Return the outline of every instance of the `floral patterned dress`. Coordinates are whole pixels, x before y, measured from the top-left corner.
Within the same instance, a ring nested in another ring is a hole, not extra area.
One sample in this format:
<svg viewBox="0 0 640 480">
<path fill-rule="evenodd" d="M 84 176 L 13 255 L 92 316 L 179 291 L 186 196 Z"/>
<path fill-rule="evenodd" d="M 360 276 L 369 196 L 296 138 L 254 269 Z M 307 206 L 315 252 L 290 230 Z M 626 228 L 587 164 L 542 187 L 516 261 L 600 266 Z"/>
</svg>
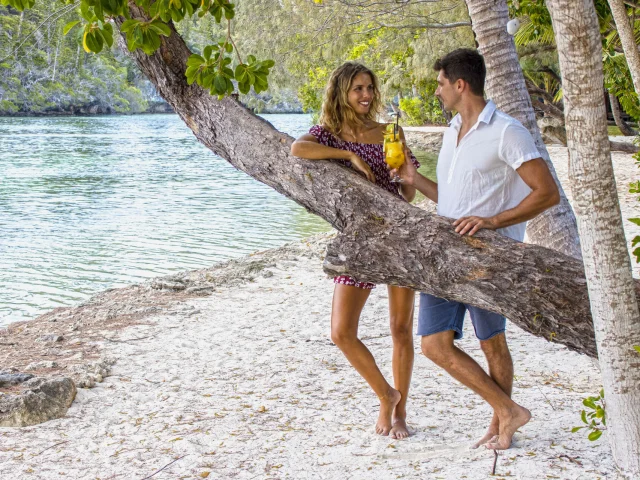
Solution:
<svg viewBox="0 0 640 480">
<path fill-rule="evenodd" d="M 374 174 L 377 186 L 381 187 L 395 195 L 399 198 L 404 199 L 399 192 L 399 183 L 392 183 L 390 174 L 384 159 L 383 145 L 352 142 L 346 141 L 339 138 L 321 125 L 314 125 L 309 132 L 316 138 L 320 144 L 334 148 L 350 151 L 356 154 L 369 165 Z M 367 282 L 360 282 L 349 276 L 343 275 L 334 277 L 334 283 L 348 285 L 366 289 L 371 289 L 375 287 L 375 284 Z M 415 167 L 419 168 L 420 164 L 411 152 L 410 159 Z M 336 160 L 347 167 L 351 168 L 351 162 L 344 160 Z"/>
</svg>

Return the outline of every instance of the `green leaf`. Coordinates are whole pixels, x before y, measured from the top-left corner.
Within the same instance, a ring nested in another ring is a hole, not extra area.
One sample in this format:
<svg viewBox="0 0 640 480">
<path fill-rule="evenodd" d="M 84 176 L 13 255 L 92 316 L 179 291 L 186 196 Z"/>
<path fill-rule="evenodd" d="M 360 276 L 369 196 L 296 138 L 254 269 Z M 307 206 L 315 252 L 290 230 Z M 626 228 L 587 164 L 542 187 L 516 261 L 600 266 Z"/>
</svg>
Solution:
<svg viewBox="0 0 640 480">
<path fill-rule="evenodd" d="M 247 58 L 247 62 L 250 64 L 252 64 L 256 63 L 256 57 L 252 55 L 249 55 Z"/>
<path fill-rule="evenodd" d="M 157 21 L 155 21 L 151 23 L 150 27 L 153 28 L 156 33 L 169 37 L 170 36 L 172 32 L 170 27 L 165 23 Z"/>
<path fill-rule="evenodd" d="M 203 88 L 207 88 L 210 89 L 213 83 L 215 76 L 214 74 L 210 74 L 203 77 L 201 85 Z"/>
<path fill-rule="evenodd" d="M 215 91 L 219 94 L 224 94 L 226 91 L 227 86 L 226 84 L 225 77 L 221 75 L 216 75 L 213 83 Z"/>
<path fill-rule="evenodd" d="M 245 94 L 249 93 L 251 87 L 249 83 L 247 82 L 238 82 L 238 87 L 239 91 L 243 94 Z"/>
<path fill-rule="evenodd" d="M 581 415 L 581 420 L 584 422 L 582 423 L 588 424 L 588 422 L 586 418 L 586 411 L 582 410 Z"/>
<path fill-rule="evenodd" d="M 588 439 L 591 441 L 595 441 L 599 439 L 601 437 L 602 433 L 602 431 L 600 430 L 594 430 L 596 431 L 592 431 L 588 436 Z"/>
<path fill-rule="evenodd" d="M 581 429 L 585 427 L 574 427 L 573 429 L 572 427 L 571 433 L 575 433 Z"/>
<path fill-rule="evenodd" d="M 204 48 L 203 53 L 204 59 L 208 61 L 210 59 L 213 48 L 211 45 L 209 45 Z"/>
<path fill-rule="evenodd" d="M 275 66 L 275 61 L 269 59 L 262 62 L 263 65 L 268 68 L 273 68 L 271 67 Z"/>
<path fill-rule="evenodd" d="M 227 53 L 232 53 L 233 51 L 233 47 L 231 43 L 226 43 L 225 45 L 225 49 Z"/>
<path fill-rule="evenodd" d="M 640 346 L 636 345 L 633 347 L 639 354 L 640 352 Z"/>
<path fill-rule="evenodd" d="M 194 66 L 198 67 L 204 63 L 206 63 L 205 62 L 204 58 L 196 54 L 192 54 L 187 61 L 187 66 L 189 67 Z"/>
<path fill-rule="evenodd" d="M 630 218 L 629 221 L 639 226 L 640 226 L 640 218 Z"/>
<path fill-rule="evenodd" d="M 133 29 L 135 27 L 141 23 L 137 20 L 131 19 L 124 22 L 123 22 L 120 28 L 121 31 L 126 33 Z"/>
<path fill-rule="evenodd" d="M 68 32 L 74 27 L 80 23 L 79 19 L 68 23 L 63 27 L 63 35 L 67 35 Z"/>
<path fill-rule="evenodd" d="M 589 408 L 594 409 L 595 409 L 595 405 L 591 397 L 587 398 L 586 397 L 583 401 L 583 405 Z"/>
<path fill-rule="evenodd" d="M 102 37 L 105 43 L 107 44 L 110 49 L 113 43 L 113 38 L 112 33 L 107 29 L 105 28 L 101 30 L 97 30 Z M 107 25 L 111 26 L 108 24 L 104 26 L 106 27 Z"/>
<path fill-rule="evenodd" d="M 236 66 L 234 78 L 239 82 L 245 81 L 244 80 L 247 75 L 246 74 L 246 68 L 244 64 L 240 64 Z"/>
</svg>

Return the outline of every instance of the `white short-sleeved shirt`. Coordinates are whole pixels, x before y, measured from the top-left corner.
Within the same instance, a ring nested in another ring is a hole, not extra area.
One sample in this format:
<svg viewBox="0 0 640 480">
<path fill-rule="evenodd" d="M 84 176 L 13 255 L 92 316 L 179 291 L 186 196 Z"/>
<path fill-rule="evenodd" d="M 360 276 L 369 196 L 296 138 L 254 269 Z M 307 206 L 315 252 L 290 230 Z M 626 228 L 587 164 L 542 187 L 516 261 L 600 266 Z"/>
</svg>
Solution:
<svg viewBox="0 0 640 480">
<path fill-rule="evenodd" d="M 437 166 L 438 194 L 437 214 L 455 219 L 466 216 L 475 216 L 490 217 L 516 206 L 532 191 L 515 171 L 525 162 L 541 156 L 530 133 L 520 122 L 498 110 L 492 101 L 488 101 L 477 122 L 457 145 L 457 140 L 462 121 L 459 114 L 454 117 L 444 134 L 442 147 L 439 154 Z M 525 222 L 496 230 L 497 232 L 516 240 L 523 241 L 526 226 Z"/>
</svg>

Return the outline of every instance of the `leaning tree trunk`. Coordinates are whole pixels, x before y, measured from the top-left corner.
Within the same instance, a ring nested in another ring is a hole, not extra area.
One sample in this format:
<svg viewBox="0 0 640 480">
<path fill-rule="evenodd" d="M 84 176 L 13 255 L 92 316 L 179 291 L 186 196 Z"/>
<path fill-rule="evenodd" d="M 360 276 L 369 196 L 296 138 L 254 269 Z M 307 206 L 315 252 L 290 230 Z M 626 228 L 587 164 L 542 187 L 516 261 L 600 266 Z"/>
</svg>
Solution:
<svg viewBox="0 0 640 480">
<path fill-rule="evenodd" d="M 628 14 L 623 0 L 608 0 L 609 5 L 613 16 L 616 27 L 622 46 L 632 79 L 636 95 L 640 94 L 640 55 Z"/>
<path fill-rule="evenodd" d="M 162 47 L 149 57 L 138 50 L 132 55 L 143 72 L 204 145 L 252 177 L 270 186 L 326 220 L 342 233 L 328 249 L 325 271 L 332 274 L 345 273 L 374 282 L 401 285 L 499 312 L 527 331 L 562 344 L 576 351 L 594 356 L 596 351 L 585 279 L 581 262 L 573 258 L 542 247 L 515 242 L 494 232 L 484 231 L 474 237 L 462 237 L 456 234 L 449 219 L 429 214 L 402 201 L 365 180 L 351 171 L 331 162 L 303 160 L 290 155 L 291 137 L 276 130 L 266 121 L 254 115 L 231 98 L 217 100 L 196 84 L 189 86 L 184 76 L 189 50 L 180 36 L 174 31 L 169 38 L 162 37 Z M 134 18 L 144 18 L 143 12 L 133 3 L 129 3 Z"/>
<path fill-rule="evenodd" d="M 559 204 L 528 222 L 526 233 L 530 242 L 579 258 L 581 254 L 576 220 L 570 205 L 559 181 L 536 122 L 535 115 L 512 37 L 507 32 L 506 25 L 509 20 L 506 0 L 466 0 L 473 28 L 479 48 L 485 59 L 487 70 L 486 93 L 501 110 L 519 120 L 533 135 L 538 149 L 549 168 L 560 191 L 561 199 Z"/>
<path fill-rule="evenodd" d="M 620 130 L 623 135 L 628 136 L 635 136 L 637 133 L 626 123 L 622 117 L 622 110 L 618 98 L 612 93 L 608 92 L 609 101 L 611 106 L 612 113 L 616 124 Z"/>
<path fill-rule="evenodd" d="M 632 346 L 640 344 L 640 317 L 625 238 L 608 142 L 605 104 L 602 100 L 603 70 L 601 56 L 601 39 L 593 0 L 547 0 L 556 36 L 564 88 L 566 126 L 570 156 L 570 176 L 575 210 L 578 216 L 581 243 L 606 399 L 606 417 L 614 458 L 621 471 L 629 478 L 640 479 L 640 356 Z"/>
</svg>

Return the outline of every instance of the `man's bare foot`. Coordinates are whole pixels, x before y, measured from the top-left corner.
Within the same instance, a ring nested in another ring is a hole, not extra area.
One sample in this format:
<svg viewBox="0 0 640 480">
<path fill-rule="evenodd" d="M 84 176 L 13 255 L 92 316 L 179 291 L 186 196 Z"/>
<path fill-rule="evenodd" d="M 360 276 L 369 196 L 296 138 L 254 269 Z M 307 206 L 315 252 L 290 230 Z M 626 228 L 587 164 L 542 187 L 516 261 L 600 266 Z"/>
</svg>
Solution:
<svg viewBox="0 0 640 480">
<path fill-rule="evenodd" d="M 508 449 L 511 445 L 513 436 L 516 431 L 527 423 L 528 423 L 531 418 L 531 413 L 525 408 L 517 405 L 510 415 L 500 420 L 499 430 L 499 434 L 485 444 L 486 449 L 499 450 L 503 450 Z"/>
<path fill-rule="evenodd" d="M 406 422 L 404 417 L 393 417 L 392 423 L 392 427 L 389 433 L 389 437 L 396 439 L 402 439 L 409 438 L 410 434 L 407 427 Z"/>
<path fill-rule="evenodd" d="M 401 396 L 400 392 L 390 387 L 386 395 L 380 398 L 380 410 L 378 419 L 375 428 L 376 433 L 384 436 L 388 435 L 392 428 L 392 414 L 396 406 L 401 401 Z"/>
<path fill-rule="evenodd" d="M 499 433 L 499 429 L 497 425 L 496 426 L 490 425 L 490 426 L 486 434 L 477 442 L 470 448 L 476 449 L 483 445 L 484 445 L 491 441 L 496 437 L 497 437 Z"/>
<path fill-rule="evenodd" d="M 498 416 L 494 413 L 493 417 L 488 429 L 487 433 L 477 442 L 470 448 L 476 449 L 483 445 L 484 445 L 490 441 L 499 434 L 499 420 Z"/>
</svg>

